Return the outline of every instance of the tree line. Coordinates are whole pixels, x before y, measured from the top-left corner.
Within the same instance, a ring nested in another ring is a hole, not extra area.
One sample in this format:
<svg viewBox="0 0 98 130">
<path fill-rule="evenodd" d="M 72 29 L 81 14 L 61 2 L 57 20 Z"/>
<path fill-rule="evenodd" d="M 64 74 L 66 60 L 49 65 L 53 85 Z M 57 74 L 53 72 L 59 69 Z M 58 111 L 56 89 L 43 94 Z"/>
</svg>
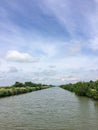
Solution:
<svg viewBox="0 0 98 130">
<path fill-rule="evenodd" d="M 14 82 L 16 83 L 11 86 L 13 87 L 37 87 L 48 86 L 52 87 L 52 85 L 48 85 L 39 83 L 34 83 L 30 81 L 31 82 L 20 83 L 22 82 Z"/>
<path fill-rule="evenodd" d="M 72 84 L 72 83 L 61 85 L 60 87 L 70 91 L 73 92 L 75 92 L 76 95 L 82 96 L 86 96 L 92 98 L 96 100 L 98 100 L 98 80 L 94 81 L 90 80 L 92 81 L 86 82 L 79 82 Z"/>
<path fill-rule="evenodd" d="M 0 97 L 5 97 L 15 95 L 26 93 L 35 91 L 43 89 L 48 89 L 46 88 L 54 87 L 52 85 L 40 84 L 29 82 L 22 83 L 20 82 L 15 82 L 12 86 L 8 87 L 0 87 Z"/>
</svg>

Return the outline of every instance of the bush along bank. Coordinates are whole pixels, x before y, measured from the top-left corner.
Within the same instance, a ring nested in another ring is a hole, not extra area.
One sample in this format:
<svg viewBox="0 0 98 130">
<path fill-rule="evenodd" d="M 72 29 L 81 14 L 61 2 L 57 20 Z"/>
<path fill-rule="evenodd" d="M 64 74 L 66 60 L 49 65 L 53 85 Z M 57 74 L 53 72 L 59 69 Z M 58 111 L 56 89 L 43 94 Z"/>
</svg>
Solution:
<svg viewBox="0 0 98 130">
<path fill-rule="evenodd" d="M 30 82 L 25 82 L 24 84 L 19 82 L 16 82 L 15 84 L 10 87 L 0 87 L 0 97 L 5 97 L 14 95 L 18 95 L 21 94 L 35 91 L 45 89 L 52 87 L 54 87 L 52 85 L 38 84 Z"/>
<path fill-rule="evenodd" d="M 72 92 L 75 92 L 76 95 L 81 96 L 86 96 L 92 98 L 96 100 L 98 100 L 98 80 L 94 81 L 84 82 L 78 82 L 74 84 L 69 83 L 69 84 L 59 86 L 62 88 L 68 90 Z"/>
</svg>

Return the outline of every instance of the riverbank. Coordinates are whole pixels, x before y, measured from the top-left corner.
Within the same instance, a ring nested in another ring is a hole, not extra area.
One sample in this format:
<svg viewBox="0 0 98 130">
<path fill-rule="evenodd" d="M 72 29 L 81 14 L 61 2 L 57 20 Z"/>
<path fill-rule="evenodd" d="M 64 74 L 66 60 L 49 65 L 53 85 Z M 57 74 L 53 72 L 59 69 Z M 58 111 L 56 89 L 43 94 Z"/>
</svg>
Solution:
<svg viewBox="0 0 98 130">
<path fill-rule="evenodd" d="M 67 90 L 75 93 L 76 95 L 81 96 L 86 96 L 93 99 L 98 100 L 98 79 L 97 81 L 83 82 L 78 82 L 74 84 L 69 83 L 71 84 L 61 85 L 60 87 Z"/>
<path fill-rule="evenodd" d="M 23 83 L 16 82 L 15 84 L 10 87 L 0 87 L 0 98 L 3 97 L 11 96 L 16 95 L 27 93 L 40 90 L 45 89 L 52 87 L 52 85 L 50 85 L 36 84 L 31 82 L 27 82 L 23 84 Z"/>
</svg>

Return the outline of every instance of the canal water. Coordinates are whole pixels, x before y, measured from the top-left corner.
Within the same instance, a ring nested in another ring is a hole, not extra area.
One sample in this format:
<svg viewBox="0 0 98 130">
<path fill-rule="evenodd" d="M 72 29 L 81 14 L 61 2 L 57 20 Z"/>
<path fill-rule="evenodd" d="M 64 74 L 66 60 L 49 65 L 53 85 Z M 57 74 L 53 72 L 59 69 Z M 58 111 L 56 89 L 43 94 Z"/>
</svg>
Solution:
<svg viewBox="0 0 98 130">
<path fill-rule="evenodd" d="M 61 88 L 57 87 L 53 87 L 55 88 L 51 88 L 34 92 L 17 96 L 14 96 L 0 99 L 0 130 L 98 130 L 98 101 L 94 101 L 88 98 L 75 96 L 73 93 L 66 91 Z"/>
</svg>

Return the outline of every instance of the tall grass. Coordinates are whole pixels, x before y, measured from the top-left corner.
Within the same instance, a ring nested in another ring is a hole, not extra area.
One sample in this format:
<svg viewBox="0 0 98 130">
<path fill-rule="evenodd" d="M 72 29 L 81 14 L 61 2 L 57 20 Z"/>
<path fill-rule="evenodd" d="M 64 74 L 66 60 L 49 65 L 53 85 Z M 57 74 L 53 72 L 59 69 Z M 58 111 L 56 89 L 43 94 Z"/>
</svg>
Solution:
<svg viewBox="0 0 98 130">
<path fill-rule="evenodd" d="M 32 87 L 26 86 L 28 87 L 4 87 L 0 88 L 0 97 L 5 97 L 9 96 L 22 94 L 35 91 L 48 88 L 51 86 L 42 86 L 38 87 L 40 86 L 36 87 Z"/>
</svg>

